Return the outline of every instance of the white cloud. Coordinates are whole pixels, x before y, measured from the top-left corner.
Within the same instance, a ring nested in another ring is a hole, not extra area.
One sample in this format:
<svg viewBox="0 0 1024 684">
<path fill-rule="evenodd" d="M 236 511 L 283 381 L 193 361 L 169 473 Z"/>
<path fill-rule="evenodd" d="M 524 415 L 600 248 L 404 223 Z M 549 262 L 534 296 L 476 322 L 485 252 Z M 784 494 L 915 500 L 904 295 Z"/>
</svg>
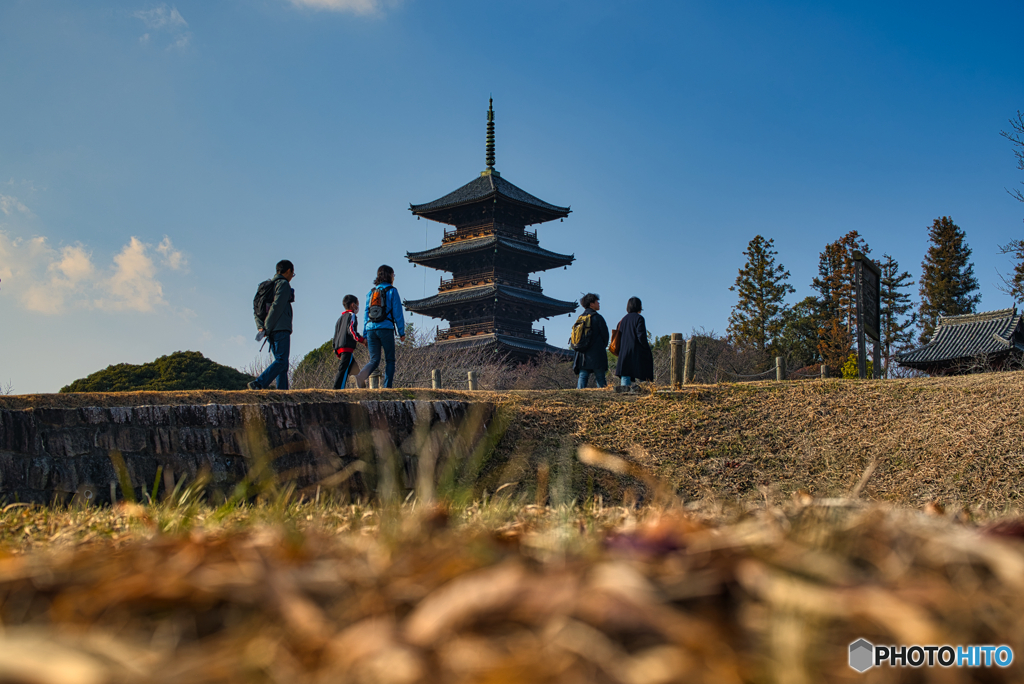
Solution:
<svg viewBox="0 0 1024 684">
<path fill-rule="evenodd" d="M 162 255 L 162 264 L 173 270 L 187 270 L 187 260 L 185 256 L 180 250 L 175 250 L 169 237 L 165 235 L 162 241 L 156 248 L 157 252 Z"/>
<path fill-rule="evenodd" d="M 365 15 L 377 13 L 387 8 L 398 4 L 399 0 L 289 0 L 293 5 L 310 9 L 340 12 L 349 12 L 354 14 Z"/>
<path fill-rule="evenodd" d="M 114 259 L 114 267 L 112 275 L 99 284 L 105 291 L 92 302 L 96 308 L 110 310 L 133 310 L 143 312 L 152 311 L 155 307 L 166 304 L 161 283 L 155 279 L 156 268 L 152 260 L 147 254 L 147 245 L 143 243 L 133 236 L 130 241 Z"/>
<path fill-rule="evenodd" d="M 159 6 L 149 10 L 142 10 L 134 12 L 133 16 L 142 20 L 147 28 L 154 29 L 176 30 L 188 27 L 188 24 L 176 8 L 169 8 L 165 3 Z"/>
<path fill-rule="evenodd" d="M 151 246 L 134 237 L 114 256 L 110 267 L 100 270 L 94 264 L 92 254 L 81 244 L 65 246 L 58 250 L 49 245 L 45 236 L 28 239 L 13 238 L 0 230 L 0 276 L 5 292 L 13 294 L 23 309 L 43 314 L 61 314 L 73 307 L 115 311 L 149 312 L 168 305 L 163 296 L 163 285 L 157 276 L 161 267 L 176 271 L 185 270 L 188 261 L 181 251 L 175 250 L 168 236 L 154 249 L 160 256 L 160 267 L 150 256 Z"/>
<path fill-rule="evenodd" d="M 31 215 L 31 211 L 17 198 L 13 196 L 5 195 L 0 194 L 0 211 L 5 215 L 10 215 L 16 211 L 27 215 Z"/>
<path fill-rule="evenodd" d="M 145 27 L 151 31 L 167 34 L 170 40 L 168 48 L 174 47 L 180 49 L 186 48 L 191 42 L 191 33 L 187 22 L 176 8 L 163 4 L 148 10 L 141 10 L 134 12 L 132 16 L 142 21 Z M 140 44 L 147 44 L 151 42 L 152 34 L 148 32 L 139 37 Z"/>
</svg>

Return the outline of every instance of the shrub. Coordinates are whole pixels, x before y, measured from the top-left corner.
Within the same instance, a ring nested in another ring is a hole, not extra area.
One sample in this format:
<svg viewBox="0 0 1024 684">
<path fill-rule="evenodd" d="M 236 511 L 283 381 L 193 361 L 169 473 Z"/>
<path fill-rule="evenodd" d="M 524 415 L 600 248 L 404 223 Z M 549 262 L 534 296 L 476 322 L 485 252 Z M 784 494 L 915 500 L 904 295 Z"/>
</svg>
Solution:
<svg viewBox="0 0 1024 684">
<path fill-rule="evenodd" d="M 159 358 L 152 362 L 139 365 L 127 364 L 113 365 L 61 388 L 60 393 L 79 392 L 175 391 L 192 390 L 242 390 L 253 377 L 205 358 L 200 352 L 181 351 Z"/>
</svg>

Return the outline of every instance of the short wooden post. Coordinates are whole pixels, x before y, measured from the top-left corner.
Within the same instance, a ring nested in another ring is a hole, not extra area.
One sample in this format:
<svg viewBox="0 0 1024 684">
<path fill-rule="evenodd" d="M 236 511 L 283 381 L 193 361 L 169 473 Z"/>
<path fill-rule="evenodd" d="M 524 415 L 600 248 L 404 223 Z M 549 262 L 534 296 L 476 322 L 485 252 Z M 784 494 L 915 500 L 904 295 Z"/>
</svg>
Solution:
<svg viewBox="0 0 1024 684">
<path fill-rule="evenodd" d="M 776 380 L 782 382 L 785 378 L 785 371 L 783 357 L 777 356 L 775 360 L 776 362 Z"/>
<path fill-rule="evenodd" d="M 692 337 L 686 340 L 685 352 L 684 375 L 683 380 L 684 384 L 689 384 L 694 381 L 695 365 L 695 359 L 696 343 Z"/>
<path fill-rule="evenodd" d="M 820 369 L 820 375 L 821 379 L 827 379 L 829 376 L 829 372 L 827 364 L 821 364 Z"/>
<path fill-rule="evenodd" d="M 441 389 L 441 375 L 440 370 L 434 368 L 431 372 L 432 389 Z"/>
<path fill-rule="evenodd" d="M 468 371 L 468 386 L 469 390 L 478 390 L 478 382 L 477 375 L 476 371 Z"/>
<path fill-rule="evenodd" d="M 379 366 L 373 371 L 369 377 L 369 389 L 381 389 L 382 385 L 382 373 Z"/>
<path fill-rule="evenodd" d="M 670 380 L 671 386 L 675 389 L 681 388 L 683 381 L 683 350 L 684 341 L 681 333 L 672 333 L 670 341 L 671 360 L 670 369 Z"/>
</svg>

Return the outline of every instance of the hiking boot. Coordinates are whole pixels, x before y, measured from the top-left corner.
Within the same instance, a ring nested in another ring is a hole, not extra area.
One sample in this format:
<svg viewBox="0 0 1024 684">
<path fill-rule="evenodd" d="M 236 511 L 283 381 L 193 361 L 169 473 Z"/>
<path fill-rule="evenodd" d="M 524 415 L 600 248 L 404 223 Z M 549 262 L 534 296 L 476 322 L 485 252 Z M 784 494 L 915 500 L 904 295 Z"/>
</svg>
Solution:
<svg viewBox="0 0 1024 684">
<path fill-rule="evenodd" d="M 255 380 L 248 383 L 247 384 L 247 388 L 250 390 L 259 390 L 263 388 L 255 381 Z"/>
</svg>

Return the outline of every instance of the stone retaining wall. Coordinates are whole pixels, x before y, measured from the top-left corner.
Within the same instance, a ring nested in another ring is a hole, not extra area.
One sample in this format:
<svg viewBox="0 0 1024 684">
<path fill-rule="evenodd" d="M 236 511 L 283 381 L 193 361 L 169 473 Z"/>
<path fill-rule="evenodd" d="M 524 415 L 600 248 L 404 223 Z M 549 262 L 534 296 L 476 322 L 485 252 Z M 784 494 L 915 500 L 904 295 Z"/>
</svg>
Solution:
<svg viewBox="0 0 1024 684">
<path fill-rule="evenodd" d="M 494 412 L 493 405 L 450 400 L 428 400 L 254 404 L 158 405 L 128 407 L 32 408 L 20 410 L 0 409 L 0 500 L 7 502 L 63 503 L 76 499 L 84 503 L 106 503 L 126 496 L 121 485 L 129 483 L 137 500 L 156 487 L 159 494 L 169 491 L 184 479 L 188 483 L 202 477 L 213 499 L 228 495 L 240 481 L 251 482 L 250 492 L 262 487 L 292 485 L 305 494 L 324 488 L 355 500 L 377 496 L 400 497 L 417 486 L 431 487 L 440 475 L 459 467 L 455 460 L 467 458 L 487 430 Z M 425 472 L 418 462 L 423 453 L 431 460 Z"/>
</svg>

